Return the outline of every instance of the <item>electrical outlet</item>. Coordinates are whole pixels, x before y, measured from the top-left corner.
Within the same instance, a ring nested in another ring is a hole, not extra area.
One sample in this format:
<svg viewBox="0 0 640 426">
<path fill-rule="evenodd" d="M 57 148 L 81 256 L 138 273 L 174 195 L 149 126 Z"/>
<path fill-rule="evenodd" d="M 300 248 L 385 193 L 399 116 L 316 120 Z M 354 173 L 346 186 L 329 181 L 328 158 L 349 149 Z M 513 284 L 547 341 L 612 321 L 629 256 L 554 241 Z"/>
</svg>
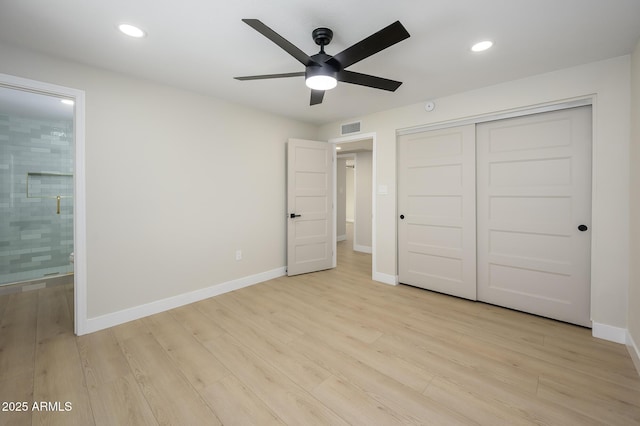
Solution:
<svg viewBox="0 0 640 426">
<path fill-rule="evenodd" d="M 235 257 L 236 261 L 238 261 L 242 260 L 242 251 L 238 249 L 237 251 L 236 249 Z"/>
</svg>

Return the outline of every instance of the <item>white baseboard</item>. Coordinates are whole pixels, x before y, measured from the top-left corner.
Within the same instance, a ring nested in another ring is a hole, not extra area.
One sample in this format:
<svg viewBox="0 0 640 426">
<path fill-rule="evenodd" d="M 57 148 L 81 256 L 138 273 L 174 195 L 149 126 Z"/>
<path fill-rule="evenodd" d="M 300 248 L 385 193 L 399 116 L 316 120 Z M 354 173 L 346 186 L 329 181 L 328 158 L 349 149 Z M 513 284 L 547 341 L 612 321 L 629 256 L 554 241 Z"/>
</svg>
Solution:
<svg viewBox="0 0 640 426">
<path fill-rule="evenodd" d="M 633 339 L 630 333 L 627 330 L 626 341 L 626 345 L 638 373 L 640 376 L 640 348 Z"/>
<path fill-rule="evenodd" d="M 337 240 L 338 242 L 341 241 L 345 241 L 347 239 L 347 235 L 345 234 L 346 235 L 341 235 L 337 236 Z"/>
<path fill-rule="evenodd" d="M 370 254 L 372 253 L 372 247 L 368 246 L 356 245 L 354 245 L 354 251 L 362 252 Z"/>
<path fill-rule="evenodd" d="M 398 284 L 398 280 L 397 276 L 381 273 L 377 271 L 373 273 L 373 280 L 379 282 L 390 285 L 396 285 Z"/>
<path fill-rule="evenodd" d="M 141 305 L 93 318 L 89 318 L 83 330 L 85 334 L 94 332 L 175 308 L 209 298 L 286 275 L 286 268 L 282 267 L 273 270 L 215 285 L 202 289 Z"/>
<path fill-rule="evenodd" d="M 592 327 L 592 336 L 598 338 L 622 344 L 626 344 L 627 338 L 627 330 L 624 328 L 616 327 L 604 324 L 593 322 Z"/>
</svg>

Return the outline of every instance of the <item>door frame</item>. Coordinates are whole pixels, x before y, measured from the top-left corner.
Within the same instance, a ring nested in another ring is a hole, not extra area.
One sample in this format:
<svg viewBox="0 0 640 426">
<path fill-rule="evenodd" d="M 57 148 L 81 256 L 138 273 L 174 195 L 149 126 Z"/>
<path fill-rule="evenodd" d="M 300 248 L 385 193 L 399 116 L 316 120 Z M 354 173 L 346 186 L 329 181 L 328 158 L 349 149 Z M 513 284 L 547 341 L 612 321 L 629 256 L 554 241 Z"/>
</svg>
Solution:
<svg viewBox="0 0 640 426">
<path fill-rule="evenodd" d="M 0 86 L 8 88 L 58 97 L 69 98 L 75 100 L 74 112 L 74 239 L 74 333 L 81 336 L 87 332 L 87 267 L 86 244 L 87 235 L 86 228 L 86 185 L 85 162 L 85 92 L 81 90 L 28 79 L 0 73 Z"/>
<path fill-rule="evenodd" d="M 376 230 L 377 212 L 376 208 L 377 202 L 377 156 L 376 141 L 377 135 L 374 131 L 369 133 L 361 133 L 353 135 L 329 139 L 328 143 L 335 145 L 372 139 L 372 203 L 372 259 L 372 280 L 375 280 L 376 274 L 377 243 Z M 335 149 L 333 149 L 333 166 L 334 194 L 333 205 L 337 206 L 337 154 Z M 333 208 L 334 220 L 334 228 L 333 233 L 336 234 L 337 230 L 336 226 L 337 216 L 337 208 Z M 337 264 L 337 251 L 335 249 L 333 259 L 334 268 Z M 355 228 L 354 230 L 354 245 L 355 243 Z"/>
<path fill-rule="evenodd" d="M 591 105 L 595 111 L 596 105 L 596 98 L 594 94 L 569 100 L 548 103 L 540 105 L 533 105 L 526 107 L 492 113 L 483 114 L 466 118 L 456 119 L 428 124 L 405 128 L 397 129 L 396 136 L 404 135 L 442 129 L 470 124 L 479 124 L 484 122 L 501 120 L 501 119 L 521 117 L 540 113 Z"/>
</svg>

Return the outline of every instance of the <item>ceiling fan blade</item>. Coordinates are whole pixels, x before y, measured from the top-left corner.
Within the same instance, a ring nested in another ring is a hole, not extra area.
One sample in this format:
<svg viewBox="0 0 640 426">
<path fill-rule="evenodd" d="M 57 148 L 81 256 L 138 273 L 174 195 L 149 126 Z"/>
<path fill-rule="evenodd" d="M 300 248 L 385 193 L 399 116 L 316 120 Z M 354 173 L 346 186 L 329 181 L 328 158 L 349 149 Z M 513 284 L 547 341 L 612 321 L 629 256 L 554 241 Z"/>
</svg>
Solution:
<svg viewBox="0 0 640 426">
<path fill-rule="evenodd" d="M 325 92 L 324 90 L 311 90 L 310 106 L 316 105 L 322 103 Z"/>
<path fill-rule="evenodd" d="M 385 49 L 409 37 L 409 33 L 398 20 L 392 24 L 375 33 L 332 57 L 326 62 L 343 69 Z"/>
<path fill-rule="evenodd" d="M 270 79 L 277 78 L 281 78 L 296 77 L 305 76 L 305 72 L 295 72 L 293 73 L 286 73 L 276 74 L 260 75 L 248 76 L 234 77 L 234 79 L 244 81 L 251 80 Z"/>
<path fill-rule="evenodd" d="M 394 92 L 402 83 L 398 81 L 388 79 L 346 70 L 343 70 L 338 73 L 338 81 L 370 87 Z"/>
<path fill-rule="evenodd" d="M 318 63 L 314 61 L 305 53 L 297 47 L 274 31 L 259 20 L 257 19 L 243 19 L 241 20 L 250 26 L 273 42 L 284 50 L 304 65 L 307 66 Z"/>
</svg>

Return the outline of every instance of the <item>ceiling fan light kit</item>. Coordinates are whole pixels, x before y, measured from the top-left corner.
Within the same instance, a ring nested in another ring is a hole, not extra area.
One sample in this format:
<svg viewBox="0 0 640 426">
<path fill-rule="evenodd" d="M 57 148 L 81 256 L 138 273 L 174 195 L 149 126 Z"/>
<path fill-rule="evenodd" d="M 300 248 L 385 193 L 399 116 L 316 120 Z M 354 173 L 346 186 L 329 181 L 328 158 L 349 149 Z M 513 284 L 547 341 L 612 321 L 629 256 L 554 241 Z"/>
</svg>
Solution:
<svg viewBox="0 0 640 426">
<path fill-rule="evenodd" d="M 312 32 L 312 36 L 316 44 L 319 45 L 321 50 L 318 54 L 311 56 L 311 60 L 319 65 L 312 64 L 306 67 L 305 74 L 305 80 L 306 86 L 313 90 L 329 90 L 335 88 L 337 84 L 338 73 L 336 68 L 325 62 L 332 57 L 324 52 L 324 46 L 330 43 L 334 34 L 329 28 L 317 28 Z"/>
<path fill-rule="evenodd" d="M 322 90 L 324 91 L 334 89 L 337 85 L 337 80 L 335 76 L 331 75 L 326 75 L 320 74 L 316 75 L 312 75 L 308 72 L 306 72 L 306 78 L 305 82 L 307 87 L 313 90 Z"/>
<path fill-rule="evenodd" d="M 305 66 L 305 71 L 289 73 L 235 77 L 235 79 L 244 81 L 251 80 L 305 76 L 305 85 L 311 89 L 310 105 L 316 105 L 322 103 L 325 91 L 335 88 L 338 81 L 353 84 L 394 92 L 402 82 L 346 70 L 346 68 L 411 36 L 398 20 L 397 21 L 339 53 L 333 56 L 325 53 L 324 48 L 332 41 L 333 31 L 324 27 L 313 30 L 312 36 L 316 44 L 320 46 L 320 52 L 312 56 L 308 55 L 260 21 L 256 19 L 243 19 L 243 21 L 287 52 Z"/>
</svg>

